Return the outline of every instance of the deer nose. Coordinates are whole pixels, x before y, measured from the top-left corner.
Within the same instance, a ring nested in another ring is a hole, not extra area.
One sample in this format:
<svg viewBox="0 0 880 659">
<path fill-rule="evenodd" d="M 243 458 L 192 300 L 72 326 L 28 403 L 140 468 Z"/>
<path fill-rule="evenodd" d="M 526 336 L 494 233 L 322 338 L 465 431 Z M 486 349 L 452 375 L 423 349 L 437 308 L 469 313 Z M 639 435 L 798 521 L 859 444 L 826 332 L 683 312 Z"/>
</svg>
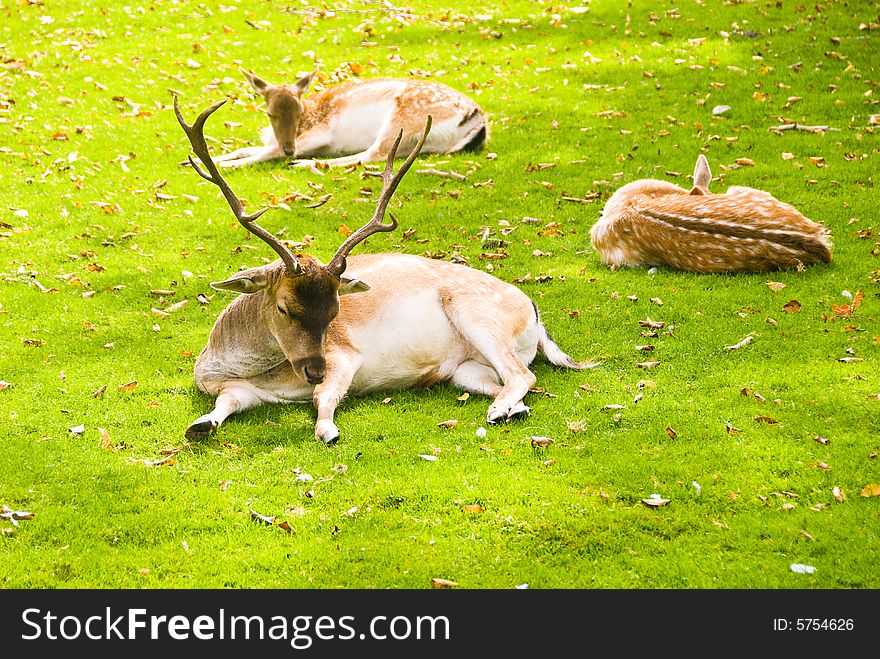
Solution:
<svg viewBox="0 0 880 659">
<path fill-rule="evenodd" d="M 295 144 L 292 142 L 288 143 L 282 143 L 282 150 L 286 156 L 295 156 Z"/>
<path fill-rule="evenodd" d="M 314 385 L 322 383 L 325 377 L 325 368 L 323 364 L 316 364 L 307 364 L 303 370 L 305 377 L 309 384 Z"/>
</svg>

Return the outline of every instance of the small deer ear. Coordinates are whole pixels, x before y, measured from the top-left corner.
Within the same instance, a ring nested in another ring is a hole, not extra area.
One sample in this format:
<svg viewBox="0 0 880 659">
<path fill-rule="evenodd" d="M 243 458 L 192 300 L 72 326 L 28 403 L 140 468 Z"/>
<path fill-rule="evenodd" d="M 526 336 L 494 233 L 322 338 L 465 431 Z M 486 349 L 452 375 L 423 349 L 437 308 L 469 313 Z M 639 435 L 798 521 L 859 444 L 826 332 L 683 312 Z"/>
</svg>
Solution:
<svg viewBox="0 0 880 659">
<path fill-rule="evenodd" d="M 700 154 L 696 162 L 693 177 L 693 183 L 694 189 L 702 188 L 702 192 L 697 192 L 691 191 L 691 194 L 703 194 L 707 193 L 711 180 L 712 176 L 707 159 L 703 154 Z"/>
<path fill-rule="evenodd" d="M 255 92 L 263 96 L 272 86 L 272 85 L 255 74 L 244 69 L 240 67 L 240 70 L 243 75 L 251 85 Z"/>
<path fill-rule="evenodd" d="M 340 286 L 338 292 L 339 296 L 350 294 L 364 292 L 370 290 L 371 287 L 361 280 L 342 277 L 340 281 Z"/>
<path fill-rule="evenodd" d="M 264 274 L 250 273 L 249 274 L 237 275 L 225 281 L 210 283 L 211 287 L 217 290 L 224 290 L 248 294 L 255 293 L 268 287 L 269 283 L 268 279 Z"/>
<path fill-rule="evenodd" d="M 300 94 L 303 94 L 309 87 L 317 71 L 314 71 L 300 78 L 294 85 L 295 90 Z"/>
</svg>

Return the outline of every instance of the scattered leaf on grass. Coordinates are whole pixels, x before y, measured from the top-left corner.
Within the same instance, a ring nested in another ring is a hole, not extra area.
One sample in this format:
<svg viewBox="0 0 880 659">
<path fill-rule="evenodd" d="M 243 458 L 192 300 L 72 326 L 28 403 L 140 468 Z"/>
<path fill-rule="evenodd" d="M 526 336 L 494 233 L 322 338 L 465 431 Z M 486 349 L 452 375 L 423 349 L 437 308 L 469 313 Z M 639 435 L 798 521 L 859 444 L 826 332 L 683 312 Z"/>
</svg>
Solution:
<svg viewBox="0 0 880 659">
<path fill-rule="evenodd" d="M 794 563 L 790 565 L 790 570 L 795 573 L 802 574 L 811 574 L 815 572 L 816 568 L 812 566 L 799 563 Z"/>
<path fill-rule="evenodd" d="M 871 484 L 867 485 L 860 491 L 861 496 L 866 497 L 880 496 L 880 485 L 875 484 Z"/>
<path fill-rule="evenodd" d="M 567 423 L 567 427 L 570 432 L 575 433 L 581 432 L 585 431 L 587 427 L 585 422 L 581 420 L 570 422 Z"/>
<path fill-rule="evenodd" d="M 112 452 L 116 450 L 116 447 L 113 443 L 111 439 L 108 431 L 102 428 L 98 428 L 101 435 L 101 444 L 102 448 Z"/>
<path fill-rule="evenodd" d="M 445 579 L 439 578 L 432 578 L 431 583 L 432 588 L 441 589 L 449 588 L 453 588 L 458 586 L 457 582 Z"/>
<path fill-rule="evenodd" d="M 466 392 L 462 394 L 463 395 L 457 397 L 456 400 L 463 402 L 468 400 L 470 396 L 471 395 L 467 392 Z"/>
<path fill-rule="evenodd" d="M 655 329 L 660 329 L 665 326 L 665 322 L 659 321 L 654 321 L 649 317 L 644 320 L 639 321 L 639 325 L 643 327 L 647 327 Z"/>
<path fill-rule="evenodd" d="M 163 458 L 153 461 L 145 459 L 135 460 L 130 460 L 134 464 L 140 464 L 147 467 L 166 466 L 170 466 L 175 464 L 175 455 L 171 454 Z"/>
<path fill-rule="evenodd" d="M 667 506 L 671 500 L 660 497 L 660 495 L 652 494 L 647 499 L 642 499 L 642 503 L 649 507 L 655 508 Z"/>
<path fill-rule="evenodd" d="M 103 385 L 98 389 L 91 394 L 93 398 L 98 398 L 102 396 L 105 392 L 107 388 L 107 385 Z"/>
<path fill-rule="evenodd" d="M 532 448 L 545 448 L 549 446 L 554 440 L 548 437 L 542 436 L 531 436 L 530 441 Z"/>
<path fill-rule="evenodd" d="M 425 460 L 430 461 L 435 461 L 438 459 L 436 455 L 424 454 L 418 454 L 418 457 Z"/>
<path fill-rule="evenodd" d="M 735 427 L 728 423 L 729 424 L 725 424 L 725 429 L 727 433 L 732 435 L 741 432 L 740 428 Z"/>
<path fill-rule="evenodd" d="M 221 480 L 217 483 L 221 491 L 223 491 L 227 490 L 232 483 L 232 481 L 228 480 Z"/>
<path fill-rule="evenodd" d="M 765 423 L 769 425 L 773 425 L 779 422 L 770 417 L 760 415 L 754 416 L 754 420 L 760 423 Z"/>
<path fill-rule="evenodd" d="M 80 435 L 85 432 L 85 428 L 84 424 L 79 424 L 79 425 L 72 427 L 69 428 L 69 430 L 70 434 L 75 435 Z"/>
<path fill-rule="evenodd" d="M 832 495 L 837 502 L 842 502 L 846 500 L 846 496 L 843 490 L 837 486 L 832 487 Z"/>
<path fill-rule="evenodd" d="M 813 440 L 821 444 L 826 445 L 830 444 L 830 440 L 827 439 L 821 436 L 816 435 Z"/>
<path fill-rule="evenodd" d="M 118 391 L 123 392 L 131 391 L 135 389 L 138 385 L 138 381 L 135 380 L 122 385 L 118 387 Z"/>
<path fill-rule="evenodd" d="M 733 345 L 725 346 L 724 349 L 726 351 L 731 351 L 739 349 L 751 343 L 754 339 L 753 335 L 749 335 L 737 343 Z"/>
<path fill-rule="evenodd" d="M 670 438 L 675 439 L 677 436 L 677 432 L 670 426 L 665 427 L 665 431 Z"/>
<path fill-rule="evenodd" d="M 291 533 L 292 529 L 287 521 L 277 522 L 275 516 L 265 516 L 253 510 L 250 510 L 251 517 L 253 521 L 259 521 L 270 526 L 277 526 L 289 533 Z"/>
<path fill-rule="evenodd" d="M 438 427 L 450 429 L 455 427 L 458 423 L 458 420 L 450 419 L 437 424 Z"/>
<path fill-rule="evenodd" d="M 637 367 L 644 368 L 653 368 L 659 365 L 661 363 L 656 360 L 651 360 L 653 361 L 640 362 L 636 364 Z"/>
<path fill-rule="evenodd" d="M 474 504 L 472 505 L 466 505 L 462 507 L 463 512 L 470 513 L 480 513 L 484 512 L 484 508 L 478 504 Z"/>
<path fill-rule="evenodd" d="M 783 306 L 783 310 L 787 313 L 797 313 L 801 311 L 802 305 L 796 300 L 792 299 Z"/>
<path fill-rule="evenodd" d="M 4 505 L 0 508 L 0 519 L 9 520 L 14 526 L 18 526 L 18 521 L 27 520 L 32 520 L 35 518 L 35 514 L 31 512 L 17 511 L 12 510 L 8 506 Z"/>
<path fill-rule="evenodd" d="M 0 381 L 0 390 L 2 390 L 12 386 L 10 382 L 2 381 Z"/>
</svg>

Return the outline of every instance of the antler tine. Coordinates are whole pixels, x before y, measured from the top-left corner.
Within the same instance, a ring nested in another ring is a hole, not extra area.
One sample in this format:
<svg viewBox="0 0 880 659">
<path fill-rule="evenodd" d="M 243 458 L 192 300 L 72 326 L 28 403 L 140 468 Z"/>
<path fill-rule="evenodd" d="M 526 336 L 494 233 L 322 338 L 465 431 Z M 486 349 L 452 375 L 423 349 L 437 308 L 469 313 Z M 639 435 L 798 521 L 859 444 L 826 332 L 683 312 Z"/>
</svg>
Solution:
<svg viewBox="0 0 880 659">
<path fill-rule="evenodd" d="M 288 249 L 272 234 L 256 224 L 256 220 L 269 209 L 264 207 L 252 214 L 246 214 L 241 201 L 221 175 L 209 152 L 204 135 L 204 125 L 209 117 L 227 101 L 220 101 L 202 111 L 192 125 L 186 124 L 179 107 L 178 96 L 174 93 L 174 110 L 178 121 L 188 138 L 193 151 L 200 161 L 201 165 L 190 155 L 189 161 L 195 171 L 203 178 L 216 185 L 221 191 L 235 216 L 245 229 L 265 242 L 279 255 L 292 275 L 301 273 L 302 269 L 292 252 Z"/>
<path fill-rule="evenodd" d="M 346 259 L 354 247 L 371 235 L 378 232 L 388 232 L 394 230 L 398 226 L 396 218 L 390 213 L 391 221 L 387 223 L 383 222 L 387 207 L 400 182 L 420 153 L 426 140 L 432 124 L 432 116 L 428 115 L 421 137 L 413 150 L 395 174 L 393 170 L 394 159 L 403 134 L 401 130 L 386 160 L 385 168 L 382 173 L 383 187 L 372 218 L 365 224 L 349 236 L 339 248 L 325 269 L 338 277 L 346 270 Z"/>
</svg>

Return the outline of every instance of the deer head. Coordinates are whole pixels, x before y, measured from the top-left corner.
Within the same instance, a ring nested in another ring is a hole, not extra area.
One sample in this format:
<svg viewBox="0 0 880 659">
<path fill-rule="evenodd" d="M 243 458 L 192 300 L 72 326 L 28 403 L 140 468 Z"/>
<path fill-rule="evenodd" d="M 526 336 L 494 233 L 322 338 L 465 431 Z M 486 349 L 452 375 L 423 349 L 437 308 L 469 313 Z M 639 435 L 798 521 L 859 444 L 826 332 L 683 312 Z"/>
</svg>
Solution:
<svg viewBox="0 0 880 659">
<path fill-rule="evenodd" d="M 175 114 L 201 164 L 190 155 L 189 162 L 197 173 L 220 189 L 237 219 L 245 229 L 265 242 L 279 255 L 280 260 L 268 265 L 245 270 L 224 281 L 211 284 L 215 289 L 259 295 L 259 317 L 253 321 L 265 323 L 297 375 L 311 384 L 321 384 L 326 374 L 324 347 L 328 327 L 338 313 L 340 296 L 370 290 L 364 282 L 342 276 L 346 268 L 346 258 L 357 245 L 374 233 L 393 231 L 397 226 L 397 221 L 391 213 L 389 222 L 383 222 L 389 202 L 402 179 L 422 149 L 431 126 L 432 118 L 428 117 L 420 141 L 395 174 L 393 163 L 401 138 L 400 134 L 388 157 L 382 175 L 382 190 L 372 218 L 347 238 L 326 265 L 308 254 L 294 254 L 272 234 L 256 224 L 256 220 L 269 209 L 264 208 L 252 214 L 246 214 L 241 201 L 220 174 L 210 155 L 204 136 L 204 123 L 225 101 L 218 102 L 201 113 L 192 125 L 188 125 L 182 116 L 176 94 L 174 100 Z"/>
<path fill-rule="evenodd" d="M 240 68 L 241 72 L 251 85 L 255 92 L 261 95 L 267 103 L 267 112 L 277 143 L 286 156 L 295 156 L 295 142 L 304 109 L 301 97 L 312 82 L 315 72 L 305 75 L 292 85 L 275 85 L 267 82 L 253 73 Z"/>
</svg>

